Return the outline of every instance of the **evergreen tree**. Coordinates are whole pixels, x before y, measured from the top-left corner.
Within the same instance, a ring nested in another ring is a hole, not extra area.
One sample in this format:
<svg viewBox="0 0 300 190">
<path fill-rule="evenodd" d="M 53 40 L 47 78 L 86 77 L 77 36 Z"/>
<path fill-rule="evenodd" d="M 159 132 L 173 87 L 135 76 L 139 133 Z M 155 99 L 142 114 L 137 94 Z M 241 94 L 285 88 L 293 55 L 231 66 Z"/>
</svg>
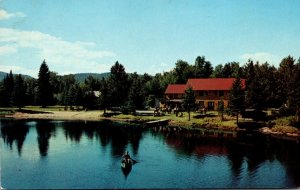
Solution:
<svg viewBox="0 0 300 190">
<path fill-rule="evenodd" d="M 20 110 L 26 103 L 26 88 L 24 80 L 20 74 L 16 76 L 15 83 L 13 91 L 13 96 L 12 94 L 14 105 L 17 106 Z"/>
<path fill-rule="evenodd" d="M 292 108 L 296 115 L 296 121 L 298 128 L 300 125 L 300 59 L 299 57 L 297 64 L 295 64 L 294 68 L 293 73 L 290 80 L 291 91 L 289 93 L 289 100 L 291 108 Z"/>
<path fill-rule="evenodd" d="M 280 96 L 282 99 L 282 103 L 286 105 L 289 109 L 291 109 L 293 105 L 291 103 L 291 99 L 292 95 L 291 93 L 294 89 L 294 84 L 292 80 L 293 78 L 295 67 L 295 60 L 293 57 L 289 56 L 281 60 L 280 66 L 278 70 L 279 74 L 279 92 Z"/>
<path fill-rule="evenodd" d="M 53 102 L 53 97 L 52 88 L 50 84 L 50 74 L 48 66 L 44 60 L 40 67 L 39 73 L 38 76 L 38 97 L 39 103 L 43 108 L 52 104 Z"/>
<path fill-rule="evenodd" d="M 127 100 L 129 88 L 128 90 L 128 76 L 125 70 L 124 66 L 117 61 L 114 66 L 112 66 L 111 70 L 111 74 L 109 78 L 109 85 L 111 102 L 112 106 L 120 106 L 125 103 L 126 99 Z"/>
<path fill-rule="evenodd" d="M 188 87 L 185 91 L 183 102 L 183 105 L 185 109 L 188 113 L 189 117 L 189 122 L 190 120 L 190 112 L 195 106 L 195 100 L 196 102 L 194 92 L 192 88 L 193 87 Z"/>
<path fill-rule="evenodd" d="M 80 106 L 83 106 L 84 102 L 83 103 L 84 98 L 83 91 L 81 87 L 82 86 L 77 85 L 76 92 L 76 96 L 75 105 L 77 106 L 77 110 Z"/>
<path fill-rule="evenodd" d="M 10 99 L 9 92 L 8 94 L 7 87 L 8 83 L 7 85 L 8 74 L 3 80 L 1 83 L 0 90 L 0 103 L 1 107 L 9 107 Z"/>
<path fill-rule="evenodd" d="M 106 114 L 106 110 L 108 107 L 110 103 L 108 84 L 106 83 L 108 83 L 103 77 L 100 83 L 101 84 L 100 91 L 101 93 L 99 99 L 99 103 L 100 107 L 104 110 L 104 114 Z"/>
<path fill-rule="evenodd" d="M 12 71 L 11 69 L 7 79 L 7 85 L 6 90 L 8 91 L 9 97 L 9 106 L 12 106 L 13 104 L 12 100 L 13 102 L 13 100 L 12 96 L 14 88 L 14 77 L 12 73 Z"/>
<path fill-rule="evenodd" d="M 132 76 L 132 83 L 129 92 L 128 98 L 130 107 L 132 108 L 132 111 L 135 111 L 135 109 L 143 109 L 144 107 L 144 93 L 143 86 L 141 78 L 136 74 L 138 73 L 134 73 Z"/>
<path fill-rule="evenodd" d="M 35 99 L 37 95 L 36 96 L 35 90 L 37 86 L 37 80 L 33 78 L 29 78 L 31 79 L 26 79 L 25 82 L 27 87 L 26 90 L 26 105 L 36 105 Z"/>
<path fill-rule="evenodd" d="M 244 109 L 244 91 L 242 87 L 242 82 L 240 78 L 238 76 L 235 81 L 234 80 L 233 85 L 230 92 L 229 97 L 229 108 L 231 112 L 235 112 L 237 117 L 237 124 L 238 122 L 238 116 L 239 112 L 243 111 Z"/>
</svg>

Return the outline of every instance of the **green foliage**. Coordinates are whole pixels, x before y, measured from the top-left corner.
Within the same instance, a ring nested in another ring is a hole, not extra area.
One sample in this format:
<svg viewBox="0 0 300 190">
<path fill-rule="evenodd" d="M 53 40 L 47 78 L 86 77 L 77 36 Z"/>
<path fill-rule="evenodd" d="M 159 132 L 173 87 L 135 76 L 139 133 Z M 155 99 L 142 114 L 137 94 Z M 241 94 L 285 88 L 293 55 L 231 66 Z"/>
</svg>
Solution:
<svg viewBox="0 0 300 190">
<path fill-rule="evenodd" d="M 189 121 L 190 119 L 190 111 L 194 109 L 192 108 L 195 108 L 195 101 L 196 101 L 193 89 L 191 88 L 193 87 L 188 87 L 185 91 L 183 102 L 183 106 L 188 113 L 189 115 Z"/>
<path fill-rule="evenodd" d="M 229 96 L 229 108 L 231 112 L 242 111 L 244 108 L 244 91 L 242 87 L 242 83 L 240 78 L 238 76 L 234 82 L 231 90 Z"/>
<path fill-rule="evenodd" d="M 193 68 L 194 71 L 193 76 L 195 78 L 208 78 L 212 75 L 213 71 L 213 67 L 212 67 L 210 62 L 205 60 L 205 56 L 198 56 L 195 61 L 195 64 Z"/>
<path fill-rule="evenodd" d="M 25 97 L 26 89 L 26 85 L 24 81 L 24 80 L 21 75 L 17 75 L 15 81 L 15 83 L 12 96 L 15 107 L 16 105 L 20 110 L 26 103 L 26 95 Z"/>
<path fill-rule="evenodd" d="M 153 76 L 147 74 L 139 75 L 137 73 L 127 74 L 123 65 L 116 62 L 111 68 L 110 76 L 100 81 L 95 75 L 85 76 L 80 83 L 76 79 L 77 75 L 68 75 L 60 76 L 54 72 L 50 72 L 45 60 L 41 65 L 38 79 L 23 77 L 20 79 L 18 75 L 13 75 L 12 71 L 4 77 L 0 84 L 0 106 L 5 107 L 29 105 L 38 105 L 47 106 L 56 103 L 61 105 L 83 107 L 89 109 L 99 108 L 104 109 L 108 108 L 109 106 L 122 107 L 130 113 L 135 109 L 142 109 L 146 105 L 150 107 L 155 107 L 155 99 L 163 99 L 164 92 L 168 84 L 185 83 L 190 78 L 199 78 L 216 77 L 220 78 L 237 77 L 246 79 L 245 100 L 245 104 L 234 102 L 242 102 L 239 90 L 239 85 L 234 86 L 235 90 L 231 92 L 230 109 L 237 110 L 245 108 L 253 108 L 257 110 L 262 110 L 268 108 L 282 108 L 281 113 L 285 115 L 297 115 L 296 119 L 300 117 L 300 59 L 296 62 L 294 58 L 290 56 L 283 58 L 278 69 L 267 63 L 254 63 L 250 59 L 245 65 L 240 67 L 238 62 L 230 62 L 223 65 L 218 65 L 213 69 L 210 62 L 203 56 L 197 56 L 194 66 L 185 61 L 179 60 L 175 63 L 174 69 L 167 72 L 158 73 Z M 95 96 L 100 90 L 100 97 Z"/>
<path fill-rule="evenodd" d="M 10 72 L 11 74 L 7 74 L 5 78 L 3 80 L 1 84 L 0 93 L 0 97 L 1 101 L 0 103 L 2 107 L 8 107 L 12 106 L 12 92 L 14 83 L 12 75 L 12 72 Z"/>
<path fill-rule="evenodd" d="M 135 73 L 131 75 L 131 86 L 129 92 L 128 99 L 130 103 L 130 106 L 133 110 L 138 109 L 144 109 L 145 99 L 145 95 L 144 93 L 142 79 L 136 74 L 138 73 Z"/>
<path fill-rule="evenodd" d="M 104 111 L 104 115 L 106 112 L 106 110 L 110 104 L 109 90 L 108 85 L 108 83 L 103 77 L 100 83 L 101 83 L 100 91 L 101 93 L 99 99 L 99 103 L 100 109 L 101 107 Z"/>
<path fill-rule="evenodd" d="M 187 80 L 193 76 L 193 72 L 192 68 L 187 62 L 182 60 L 178 60 L 175 65 L 176 65 L 174 70 L 175 72 L 176 79 L 176 83 L 183 84 L 187 82 Z"/>
<path fill-rule="evenodd" d="M 111 70 L 111 74 L 108 80 L 109 80 L 110 95 L 111 101 L 111 105 L 114 106 L 120 106 L 127 100 L 128 94 L 128 90 L 129 86 L 128 81 L 128 76 L 125 70 L 124 66 L 117 61 L 114 66 L 112 66 Z"/>
<path fill-rule="evenodd" d="M 214 71 L 212 75 L 213 77 L 218 78 L 235 78 L 242 75 L 241 69 L 238 62 L 229 62 L 231 63 L 226 63 L 224 66 L 220 64 L 216 66 Z"/>
<path fill-rule="evenodd" d="M 38 103 L 43 107 L 49 106 L 49 105 L 53 104 L 53 95 L 52 88 L 50 84 L 50 72 L 48 66 L 44 60 L 40 67 L 39 73 L 38 76 Z"/>
</svg>

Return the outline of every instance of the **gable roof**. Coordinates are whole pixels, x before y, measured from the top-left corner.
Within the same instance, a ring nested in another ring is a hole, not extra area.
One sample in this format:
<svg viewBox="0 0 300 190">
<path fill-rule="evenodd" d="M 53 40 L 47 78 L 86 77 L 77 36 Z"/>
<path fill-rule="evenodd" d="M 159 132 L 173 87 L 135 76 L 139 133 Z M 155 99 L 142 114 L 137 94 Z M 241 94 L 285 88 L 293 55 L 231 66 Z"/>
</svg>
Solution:
<svg viewBox="0 0 300 190">
<path fill-rule="evenodd" d="M 235 81 L 235 78 L 208 78 L 202 79 L 204 78 L 200 78 L 196 79 L 188 79 L 187 84 L 188 85 L 190 85 L 193 89 L 194 90 L 230 90 L 234 81 Z M 245 79 L 241 79 L 242 83 L 242 87 L 245 88 Z"/>
<path fill-rule="evenodd" d="M 186 84 L 169 84 L 166 89 L 165 92 L 165 94 L 184 94 L 185 90 L 186 90 L 187 86 Z"/>
</svg>

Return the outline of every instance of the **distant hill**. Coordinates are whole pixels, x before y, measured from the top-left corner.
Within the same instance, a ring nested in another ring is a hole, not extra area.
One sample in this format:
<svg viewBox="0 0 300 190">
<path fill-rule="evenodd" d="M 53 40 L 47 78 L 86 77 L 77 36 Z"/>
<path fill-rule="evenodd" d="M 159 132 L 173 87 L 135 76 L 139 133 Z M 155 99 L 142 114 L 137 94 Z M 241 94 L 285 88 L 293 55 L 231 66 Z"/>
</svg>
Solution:
<svg viewBox="0 0 300 190">
<path fill-rule="evenodd" d="M 102 77 L 106 78 L 110 76 L 110 73 L 108 72 L 104 73 L 78 73 L 74 74 L 75 79 L 79 82 L 84 82 L 84 80 L 90 76 L 91 76 L 97 79 L 102 79 Z M 1 82 L 8 73 L 0 71 L 0 80 Z M 34 78 L 28 75 L 26 75 L 20 74 L 25 78 Z M 18 74 L 14 74 L 12 75 L 16 75 Z"/>
<path fill-rule="evenodd" d="M 84 82 L 84 80 L 90 76 L 92 76 L 94 78 L 99 79 L 101 80 L 104 76 L 104 78 L 108 78 L 110 76 L 110 72 L 105 72 L 107 73 L 78 73 L 74 74 L 75 79 L 79 82 Z"/>
<path fill-rule="evenodd" d="M 90 76 L 91 76 L 97 79 L 102 79 L 102 77 L 106 78 L 109 77 L 110 73 L 108 72 L 106 73 L 78 73 L 74 74 L 75 79 L 79 82 L 84 82 L 84 80 Z M 0 80 L 1 82 L 8 73 L 0 71 Z M 28 75 L 21 75 L 25 78 L 34 78 Z M 12 75 L 18 75 L 16 74 L 12 73 L 14 74 Z"/>
<path fill-rule="evenodd" d="M 0 81 L 1 81 L 5 78 L 8 73 L 0 71 Z M 34 78 L 28 75 L 25 75 L 21 74 L 23 78 Z M 14 77 L 15 75 L 19 75 L 18 74 L 14 74 L 13 72 Z"/>
</svg>

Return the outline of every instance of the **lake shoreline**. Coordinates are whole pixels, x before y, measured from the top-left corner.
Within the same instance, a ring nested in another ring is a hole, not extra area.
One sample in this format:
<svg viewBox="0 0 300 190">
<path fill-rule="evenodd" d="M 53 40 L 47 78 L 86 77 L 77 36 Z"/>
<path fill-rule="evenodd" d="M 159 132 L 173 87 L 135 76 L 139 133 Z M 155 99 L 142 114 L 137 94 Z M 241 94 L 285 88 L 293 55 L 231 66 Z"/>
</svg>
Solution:
<svg viewBox="0 0 300 190">
<path fill-rule="evenodd" d="M 1 116 L 5 118 L 22 119 L 40 119 L 57 120 L 80 121 L 96 121 L 107 120 L 115 122 L 125 122 L 130 123 L 143 124 L 149 121 L 162 119 L 164 117 L 157 117 L 157 119 L 152 119 L 137 117 L 129 118 L 107 117 L 102 116 L 100 111 L 52 111 L 36 113 L 25 113 L 16 111 L 14 114 L 9 114 Z M 194 123 L 192 124 L 185 122 L 180 122 L 172 120 L 169 120 L 169 126 L 182 128 L 188 130 L 207 129 L 227 131 L 245 131 L 245 129 L 241 129 L 237 127 L 231 127 L 223 126 L 212 123 L 198 124 Z M 262 134 L 275 136 L 282 137 L 286 137 L 300 140 L 300 130 L 295 132 L 275 131 L 268 127 L 264 127 L 257 130 Z"/>
</svg>

